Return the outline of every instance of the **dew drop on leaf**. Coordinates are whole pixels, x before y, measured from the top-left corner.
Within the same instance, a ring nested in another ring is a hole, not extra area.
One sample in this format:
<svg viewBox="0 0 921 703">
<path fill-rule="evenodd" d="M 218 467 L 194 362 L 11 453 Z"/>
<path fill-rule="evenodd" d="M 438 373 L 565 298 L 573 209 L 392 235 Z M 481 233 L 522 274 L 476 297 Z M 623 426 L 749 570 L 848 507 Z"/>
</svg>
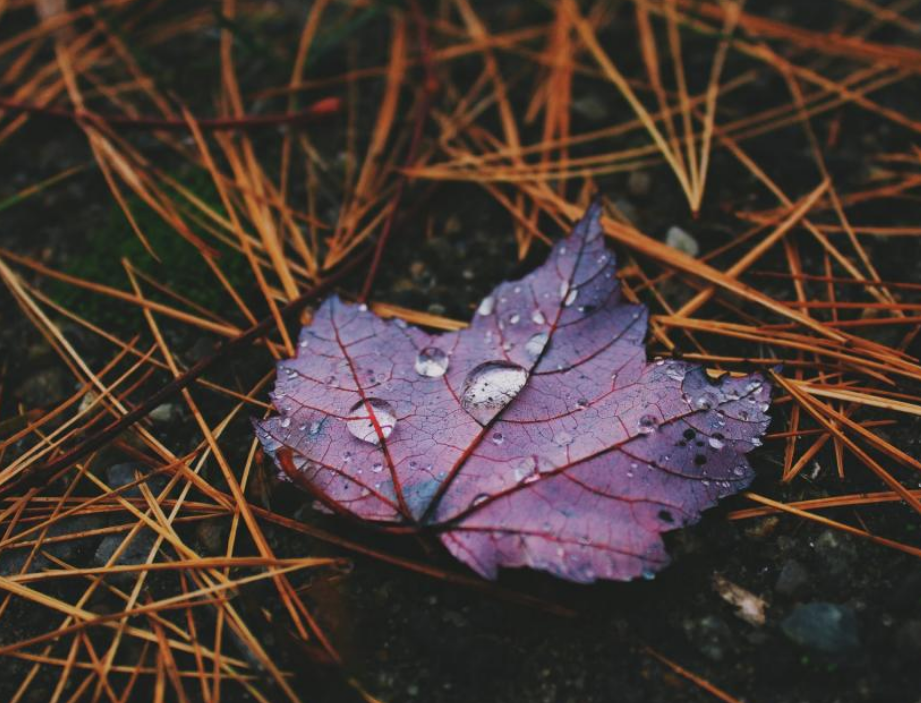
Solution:
<svg viewBox="0 0 921 703">
<path fill-rule="evenodd" d="M 480 423 L 485 425 L 519 393 L 526 383 L 528 374 L 524 369 L 513 363 L 502 361 L 490 361 L 477 366 L 466 376 L 461 402 L 464 410 Z"/>
<path fill-rule="evenodd" d="M 493 296 L 488 296 L 483 298 L 477 309 L 477 313 L 480 315 L 485 316 L 492 314 L 494 307 L 495 302 Z"/>
<path fill-rule="evenodd" d="M 568 432 L 564 431 L 560 431 L 555 434 L 553 438 L 554 443 L 560 447 L 567 446 L 573 443 L 574 439 L 572 435 Z"/>
<path fill-rule="evenodd" d="M 535 359 L 540 356 L 547 344 L 549 337 L 546 332 L 539 332 L 532 336 L 525 345 L 525 350 L 532 359 Z"/>
<path fill-rule="evenodd" d="M 416 359 L 414 368 L 419 375 L 432 378 L 437 378 L 441 377 L 446 373 L 449 363 L 449 357 L 444 351 L 436 347 L 426 347 L 419 352 Z"/>
<path fill-rule="evenodd" d="M 651 434 L 657 429 L 658 423 L 657 419 L 654 416 L 646 414 L 639 418 L 637 430 L 642 434 Z"/>
<path fill-rule="evenodd" d="M 397 421 L 395 412 L 389 402 L 376 398 L 369 398 L 355 404 L 351 409 L 347 423 L 347 428 L 352 435 L 362 441 L 379 446 L 382 439 L 387 439 L 392 433 Z"/>
<path fill-rule="evenodd" d="M 538 325 L 542 325 L 546 323 L 546 319 L 543 313 L 537 308 L 531 315 L 531 319 L 533 323 Z"/>
</svg>

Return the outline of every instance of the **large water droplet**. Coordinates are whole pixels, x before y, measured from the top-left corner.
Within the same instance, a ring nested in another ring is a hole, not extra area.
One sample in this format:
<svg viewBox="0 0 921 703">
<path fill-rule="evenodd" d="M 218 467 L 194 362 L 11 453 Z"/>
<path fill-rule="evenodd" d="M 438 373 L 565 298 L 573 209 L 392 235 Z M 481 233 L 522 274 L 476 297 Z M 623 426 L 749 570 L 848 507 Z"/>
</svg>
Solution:
<svg viewBox="0 0 921 703">
<path fill-rule="evenodd" d="M 546 319 L 544 315 L 540 309 L 536 309 L 531 315 L 531 319 L 533 323 L 538 325 L 542 325 L 546 323 Z"/>
<path fill-rule="evenodd" d="M 389 402 L 376 398 L 369 398 L 364 401 L 360 401 L 351 408 L 347 424 L 347 428 L 352 435 L 358 439 L 372 444 L 379 445 L 382 439 L 388 438 L 395 427 L 397 421 L 395 412 Z M 378 427 L 375 427 L 375 419 Z"/>
<path fill-rule="evenodd" d="M 550 336 L 545 332 L 541 332 L 533 335 L 525 345 L 525 350 L 530 357 L 535 359 L 540 356 L 546 346 Z"/>
<path fill-rule="evenodd" d="M 464 409 L 481 424 L 486 424 L 516 396 L 524 386 L 527 380 L 527 372 L 518 365 L 502 361 L 493 361 L 481 364 L 474 368 L 466 378 L 461 402 Z"/>
<path fill-rule="evenodd" d="M 725 446 L 724 437 L 721 433 L 715 433 L 709 438 L 708 442 L 711 448 L 718 450 L 723 448 Z"/>
<path fill-rule="evenodd" d="M 481 302 L 478 307 L 477 312 L 479 315 L 486 316 L 492 314 L 494 307 L 495 301 L 492 296 L 486 296 Z"/>
<path fill-rule="evenodd" d="M 442 377 L 446 373 L 449 363 L 449 357 L 444 351 L 435 347 L 426 347 L 418 353 L 415 363 L 415 371 L 422 376 L 434 378 Z"/>
</svg>

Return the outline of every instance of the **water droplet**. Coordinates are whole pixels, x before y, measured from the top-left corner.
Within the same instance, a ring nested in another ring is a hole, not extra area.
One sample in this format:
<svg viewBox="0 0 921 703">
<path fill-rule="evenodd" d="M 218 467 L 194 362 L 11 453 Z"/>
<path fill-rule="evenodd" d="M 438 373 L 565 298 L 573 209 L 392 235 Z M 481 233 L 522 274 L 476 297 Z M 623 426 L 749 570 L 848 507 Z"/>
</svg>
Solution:
<svg viewBox="0 0 921 703">
<path fill-rule="evenodd" d="M 518 365 L 502 361 L 492 361 L 478 365 L 468 375 L 465 381 L 461 402 L 464 409 L 481 424 L 486 424 L 516 396 L 524 386 L 527 380 L 527 372 Z"/>
<path fill-rule="evenodd" d="M 673 380 L 680 382 L 684 381 L 686 373 L 683 367 L 679 366 L 670 366 L 666 371 L 666 375 Z"/>
<path fill-rule="evenodd" d="M 305 338 L 299 341 L 299 345 L 298 346 L 302 349 L 307 348 L 309 344 L 308 340 L 309 339 Z"/>
<path fill-rule="evenodd" d="M 647 414 L 639 417 L 637 429 L 641 434 L 650 434 L 656 431 L 658 424 L 658 420 L 652 415 Z"/>
<path fill-rule="evenodd" d="M 444 351 L 435 347 L 426 347 L 418 353 L 415 363 L 415 370 L 419 375 L 427 377 L 436 378 L 442 377 L 446 373 L 449 363 L 449 357 Z"/>
<path fill-rule="evenodd" d="M 530 357 L 535 359 L 540 356 L 546 346 L 550 336 L 545 332 L 540 332 L 533 335 L 528 341 L 525 346 L 525 350 Z"/>
<path fill-rule="evenodd" d="M 371 471 L 375 473 L 379 473 L 382 472 L 383 468 L 383 464 L 379 462 L 377 462 L 372 465 L 371 470 Z"/>
<path fill-rule="evenodd" d="M 504 441 L 504 435 L 500 432 L 494 432 L 491 437 L 491 441 L 497 446 L 501 445 Z"/>
<path fill-rule="evenodd" d="M 710 447 L 717 450 L 722 449 L 725 445 L 723 434 L 715 433 L 709 438 L 708 442 Z"/>
<path fill-rule="evenodd" d="M 564 307 L 569 307 L 574 303 L 578 296 L 578 289 L 574 288 L 569 291 L 564 299 L 563 304 Z"/>
<path fill-rule="evenodd" d="M 759 447 L 763 444 L 760 438 L 754 437 L 750 440 L 753 447 Z"/>
<path fill-rule="evenodd" d="M 561 447 L 566 446 L 572 444 L 574 440 L 573 436 L 569 433 L 565 431 L 560 431 L 554 435 L 553 441 L 557 445 Z"/>
<path fill-rule="evenodd" d="M 546 319 L 542 312 L 538 308 L 531 314 L 531 319 L 533 323 L 538 325 L 542 325 L 546 323 Z"/>
<path fill-rule="evenodd" d="M 397 422 L 396 414 L 391 405 L 386 401 L 375 398 L 369 398 L 364 401 L 360 401 L 351 408 L 347 424 L 348 431 L 358 439 L 372 444 L 379 445 L 382 439 L 389 438 Z M 378 427 L 375 427 L 375 419 Z"/>
<path fill-rule="evenodd" d="M 486 296 L 480 303 L 476 312 L 480 315 L 485 316 L 492 314 L 494 308 L 495 302 L 494 298 L 491 296 Z"/>
<path fill-rule="evenodd" d="M 529 456 L 517 460 L 514 464 L 513 473 L 514 477 L 518 482 L 530 476 L 534 475 L 537 468 L 537 463 L 533 457 Z M 552 466 L 547 470 L 552 470 Z"/>
<path fill-rule="evenodd" d="M 520 320 L 520 315 L 517 313 L 513 313 L 508 319 L 509 324 L 513 325 L 517 324 Z"/>
<path fill-rule="evenodd" d="M 323 425 L 322 421 L 315 421 L 311 423 L 308 431 L 311 436 L 316 436 L 321 430 Z"/>
<path fill-rule="evenodd" d="M 280 426 L 283 428 L 287 428 L 289 427 L 291 423 L 291 419 L 289 417 L 285 417 L 280 421 Z"/>
<path fill-rule="evenodd" d="M 471 506 L 477 506 L 485 502 L 488 498 L 488 494 L 477 494 L 472 501 Z"/>
<path fill-rule="evenodd" d="M 745 474 L 745 469 L 744 465 L 738 465 L 733 468 L 732 472 L 735 476 L 740 477 Z"/>
</svg>

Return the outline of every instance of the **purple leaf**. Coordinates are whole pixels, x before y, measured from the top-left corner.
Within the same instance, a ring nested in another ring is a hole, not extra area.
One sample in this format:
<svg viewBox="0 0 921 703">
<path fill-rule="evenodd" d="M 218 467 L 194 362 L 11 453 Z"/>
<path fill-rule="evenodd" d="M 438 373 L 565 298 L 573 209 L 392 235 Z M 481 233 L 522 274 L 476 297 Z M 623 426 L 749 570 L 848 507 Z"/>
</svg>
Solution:
<svg viewBox="0 0 921 703">
<path fill-rule="evenodd" d="M 647 363 L 643 342 L 647 325 L 647 309 L 621 301 L 613 258 L 602 242 L 599 206 L 593 205 L 569 237 L 555 246 L 546 263 L 519 281 L 503 283 L 481 303 L 468 330 L 435 336 L 397 321 L 383 321 L 363 307 L 328 298 L 301 334 L 297 358 L 280 362 L 273 402 L 280 414 L 256 425 L 262 445 L 288 475 L 330 507 L 363 520 L 417 526 L 434 531 L 454 556 L 485 577 L 494 578 L 499 567 L 529 566 L 578 582 L 650 576 L 669 563 L 660 533 L 698 521 L 701 511 L 748 485 L 754 475 L 744 455 L 757 445 L 768 423 L 769 386 L 759 375 L 711 380 L 702 368 L 671 359 Z"/>
</svg>

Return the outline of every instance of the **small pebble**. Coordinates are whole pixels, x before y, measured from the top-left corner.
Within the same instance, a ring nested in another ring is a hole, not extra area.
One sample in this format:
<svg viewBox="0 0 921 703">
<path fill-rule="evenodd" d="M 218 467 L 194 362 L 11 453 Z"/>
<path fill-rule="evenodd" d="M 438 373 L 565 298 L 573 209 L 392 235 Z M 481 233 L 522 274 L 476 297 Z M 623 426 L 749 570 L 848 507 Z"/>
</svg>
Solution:
<svg viewBox="0 0 921 703">
<path fill-rule="evenodd" d="M 700 251 L 699 245 L 696 239 L 690 234 L 683 229 L 677 226 L 671 226 L 667 232 L 665 241 L 668 246 L 684 253 L 692 257 L 697 257 Z"/>
<path fill-rule="evenodd" d="M 849 606 L 823 602 L 815 602 L 796 606 L 791 614 L 781 622 L 781 629 L 789 639 L 803 647 L 828 654 L 837 655 L 845 654 L 859 649 L 860 642 L 857 618 L 854 612 Z"/>
</svg>

